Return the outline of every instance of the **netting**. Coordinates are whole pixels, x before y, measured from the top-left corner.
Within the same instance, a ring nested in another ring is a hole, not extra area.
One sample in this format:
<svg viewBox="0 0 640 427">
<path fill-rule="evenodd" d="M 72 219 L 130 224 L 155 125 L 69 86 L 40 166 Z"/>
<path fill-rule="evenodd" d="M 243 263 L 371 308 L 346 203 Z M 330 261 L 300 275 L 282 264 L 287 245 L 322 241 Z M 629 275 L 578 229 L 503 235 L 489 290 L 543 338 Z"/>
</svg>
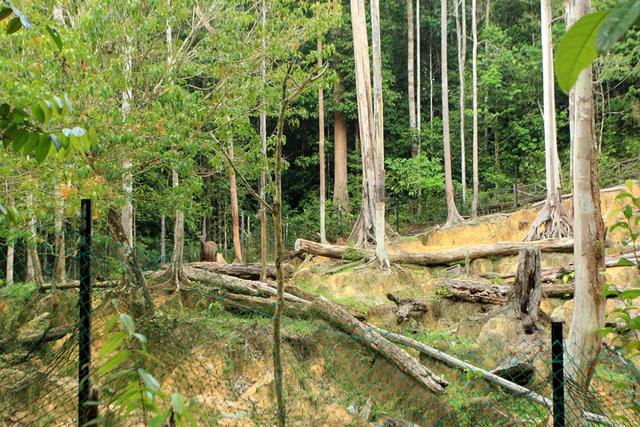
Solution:
<svg viewBox="0 0 640 427">
<path fill-rule="evenodd" d="M 39 220 L 37 234 L 42 237 L 48 229 L 50 237 L 30 241 L 32 224 L 14 225 L 14 280 L 0 287 L 0 416 L 6 425 L 76 425 L 80 412 L 102 425 L 152 425 L 154 417 L 165 414 L 164 422 L 169 425 L 181 406 L 188 407 L 195 425 L 274 425 L 276 412 L 273 385 L 273 282 L 251 290 L 231 292 L 229 283 L 218 274 L 198 271 L 207 281 L 194 280 L 196 267 L 177 285 L 162 271 L 144 273 L 156 309 L 150 313 L 135 275 L 123 260 L 126 256 L 101 219 L 95 221 L 92 255 L 90 398 L 79 408 L 80 300 L 81 240 L 79 218 L 66 223 L 66 281 L 54 284 L 55 225 Z M 530 334 L 478 334 L 489 319 L 509 316 L 498 308 L 488 310 L 469 322 L 442 322 L 437 329 L 418 320 L 371 322 L 466 364 L 467 369 L 407 345 L 401 348 L 449 384 L 441 394 L 420 387 L 413 378 L 371 346 L 366 337 L 349 332 L 313 314 L 302 289 L 287 301 L 283 323 L 284 381 L 288 424 L 301 426 L 342 425 L 437 425 L 442 426 L 547 425 L 561 422 L 552 409 L 554 400 L 552 341 L 549 321 L 542 319 L 540 329 Z M 640 375 L 636 361 L 609 345 L 599 352 L 589 387 L 584 387 L 585 378 L 569 374 L 575 355 L 568 354 L 564 345 L 563 413 L 566 426 L 583 419 L 593 425 L 638 426 Z M 35 247 L 41 260 L 42 280 L 39 284 L 26 264 L 27 252 Z M 456 310 L 435 294 L 429 302 L 443 311 Z M 2 260 L 2 280 L 6 282 L 7 256 Z M 495 375 L 507 381 L 509 388 L 492 380 Z M 339 306 L 357 315 L 357 308 L 343 304 Z M 5 237 L 3 255 L 9 241 Z M 235 286 L 248 284 L 240 280 Z"/>
</svg>

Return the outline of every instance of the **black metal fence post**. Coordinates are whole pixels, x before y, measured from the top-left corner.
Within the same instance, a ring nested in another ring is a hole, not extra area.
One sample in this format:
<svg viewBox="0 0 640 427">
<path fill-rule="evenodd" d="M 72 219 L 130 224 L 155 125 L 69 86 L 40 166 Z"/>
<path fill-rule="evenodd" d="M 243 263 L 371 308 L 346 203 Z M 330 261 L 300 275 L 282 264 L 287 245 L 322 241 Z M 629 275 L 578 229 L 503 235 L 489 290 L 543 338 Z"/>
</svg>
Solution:
<svg viewBox="0 0 640 427">
<path fill-rule="evenodd" d="M 78 417 L 78 425 L 82 426 L 90 422 L 92 412 L 87 405 L 91 398 L 90 366 L 91 360 L 91 264 L 92 224 L 92 201 L 84 198 L 81 203 L 80 238 L 79 258 L 80 270 L 79 309 L 79 366 Z"/>
<path fill-rule="evenodd" d="M 564 383 L 563 358 L 563 322 L 554 320 L 552 323 L 551 334 L 552 346 L 551 350 L 552 354 L 552 376 L 553 410 L 553 419 L 554 427 L 565 427 L 565 406 Z"/>
</svg>

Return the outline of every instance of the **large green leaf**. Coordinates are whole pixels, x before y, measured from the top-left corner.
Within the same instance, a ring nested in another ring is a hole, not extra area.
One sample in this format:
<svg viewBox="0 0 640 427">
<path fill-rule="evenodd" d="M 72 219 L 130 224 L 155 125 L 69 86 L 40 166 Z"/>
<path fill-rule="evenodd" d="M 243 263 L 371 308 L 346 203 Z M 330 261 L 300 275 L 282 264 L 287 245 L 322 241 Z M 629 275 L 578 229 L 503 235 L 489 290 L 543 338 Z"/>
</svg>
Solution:
<svg viewBox="0 0 640 427">
<path fill-rule="evenodd" d="M 562 38 L 560 41 L 555 62 L 555 68 L 559 86 L 567 94 L 571 88 L 575 83 L 581 71 L 592 64 L 597 56 L 595 44 L 595 40 L 599 30 L 610 11 L 602 11 L 586 15 L 576 22 Z"/>
<path fill-rule="evenodd" d="M 38 163 L 42 163 L 48 154 L 51 147 L 51 140 L 48 136 L 44 135 L 44 138 L 41 137 L 39 142 L 35 150 L 35 158 Z"/>
<path fill-rule="evenodd" d="M 12 14 L 12 9 L 8 7 L 7 7 L 0 10 L 0 22 L 7 18 L 8 17 Z"/>
<path fill-rule="evenodd" d="M 596 38 L 596 48 L 599 53 L 607 53 L 614 45 L 640 17 L 640 0 L 627 0 L 614 9 L 605 19 Z"/>
<path fill-rule="evenodd" d="M 61 51 L 63 47 L 62 39 L 56 29 L 48 26 L 46 28 L 47 32 L 55 44 L 59 51 Z"/>
</svg>

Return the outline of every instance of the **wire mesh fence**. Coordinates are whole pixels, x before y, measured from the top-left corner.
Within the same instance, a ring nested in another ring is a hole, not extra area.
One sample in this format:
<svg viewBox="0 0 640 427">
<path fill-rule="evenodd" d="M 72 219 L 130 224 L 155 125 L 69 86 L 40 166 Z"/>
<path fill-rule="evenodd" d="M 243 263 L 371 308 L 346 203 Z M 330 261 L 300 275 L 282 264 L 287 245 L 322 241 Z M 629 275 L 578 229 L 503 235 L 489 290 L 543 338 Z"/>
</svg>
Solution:
<svg viewBox="0 0 640 427">
<path fill-rule="evenodd" d="M 4 425 L 274 425 L 276 412 L 273 393 L 272 318 L 274 307 L 272 284 L 252 289 L 253 294 L 229 291 L 219 275 L 211 274 L 201 282 L 187 274 L 176 283 L 170 270 L 144 273 L 155 308 L 151 313 L 120 244 L 107 232 L 104 212 L 96 220 L 91 235 L 84 214 L 67 221 L 64 280 L 54 274 L 61 248 L 55 244 L 55 223 L 40 219 L 37 236 L 50 229 L 50 237 L 31 241 L 33 223 L 18 224 L 11 234 L 20 238 L 3 237 L 2 286 L 0 290 L 0 416 Z M 349 333 L 313 315 L 307 295 L 301 291 L 286 304 L 283 326 L 285 394 L 288 424 L 301 426 L 342 425 L 437 425 L 441 426 L 546 425 L 574 425 L 582 419 L 591 425 L 638 426 L 640 399 L 640 373 L 636 361 L 611 347 L 602 348 L 587 388 L 583 368 L 565 346 L 568 326 L 552 335 L 548 321 L 533 333 L 514 336 L 489 333 L 482 335 L 461 323 L 454 329 L 429 329 L 414 321 L 382 325 L 420 345 L 404 347 L 406 352 L 448 383 L 441 394 L 425 389 L 369 344 L 364 336 Z M 368 334 L 378 334 L 371 324 L 361 322 Z M 13 262 L 7 256 L 10 242 L 14 249 Z M 34 254 L 41 261 L 40 272 L 34 265 Z M 233 286 L 249 286 L 240 279 Z"/>
</svg>

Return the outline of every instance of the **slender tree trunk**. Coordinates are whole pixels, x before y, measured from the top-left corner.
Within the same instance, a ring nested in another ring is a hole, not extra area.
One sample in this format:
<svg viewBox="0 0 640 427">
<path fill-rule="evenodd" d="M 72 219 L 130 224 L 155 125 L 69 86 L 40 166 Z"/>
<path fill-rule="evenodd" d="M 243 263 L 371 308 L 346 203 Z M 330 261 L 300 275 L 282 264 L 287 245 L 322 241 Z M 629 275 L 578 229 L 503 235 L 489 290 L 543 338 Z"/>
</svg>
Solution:
<svg viewBox="0 0 640 427">
<path fill-rule="evenodd" d="M 420 11 L 420 0 L 416 0 L 416 9 L 415 13 L 416 17 L 416 109 L 417 153 L 419 156 L 421 152 L 421 91 L 422 82 L 421 75 L 422 71 L 421 64 L 421 34 Z M 418 189 L 419 193 L 421 194 L 421 189 Z"/>
<path fill-rule="evenodd" d="M 581 72 L 574 88 L 576 121 L 575 127 L 573 181 L 574 235 L 575 290 L 573 316 L 567 346 L 567 353 L 570 363 L 565 363 L 565 369 L 568 376 L 583 392 L 587 388 L 593 375 L 602 341 L 602 335 L 598 332 L 604 325 L 604 299 L 602 295 L 604 279 L 600 272 L 604 269 L 604 225 L 601 212 L 596 150 L 593 129 L 593 105 L 592 72 L 590 67 Z M 581 412 L 576 408 L 583 408 L 581 400 L 586 395 L 581 393 L 571 393 L 572 387 L 569 394 L 567 416 L 572 418 L 581 416 Z M 591 12 L 591 4 L 590 0 L 573 0 L 576 20 Z M 570 419 L 568 425 L 581 425 L 583 420 Z"/>
<path fill-rule="evenodd" d="M 418 147 L 415 133 L 416 127 L 416 107 L 415 103 L 416 99 L 415 76 L 415 45 L 413 0 L 406 0 L 407 28 L 407 79 L 408 94 L 409 116 L 409 125 L 411 132 L 411 151 L 412 157 L 416 156 L 418 152 Z"/>
<path fill-rule="evenodd" d="M 551 0 L 541 0 L 541 32 L 543 75 L 543 89 L 544 109 L 543 113 L 545 140 L 545 159 L 547 198 L 544 206 L 533 223 L 526 240 L 535 240 L 547 238 L 563 238 L 571 235 L 571 225 L 568 215 L 562 203 L 560 186 L 559 161 L 557 146 L 555 110 L 555 87 L 553 71 L 552 20 Z"/>
<path fill-rule="evenodd" d="M 568 110 L 569 122 L 570 144 L 570 157 L 571 161 L 569 163 L 570 175 L 573 176 L 573 168 L 574 150 L 576 113 L 575 112 L 575 86 L 569 91 L 568 98 Z M 566 18 L 566 28 L 569 29 L 573 25 L 576 20 L 575 15 L 573 1 L 569 0 L 565 2 Z"/>
<path fill-rule="evenodd" d="M 447 0 L 441 0 L 441 62 L 442 96 L 442 117 L 443 131 L 444 153 L 446 199 L 448 215 L 445 227 L 452 226 L 462 221 L 455 204 L 451 162 L 450 131 L 449 126 L 449 112 L 448 73 L 447 54 L 448 56 L 447 39 L 448 35 L 447 26 L 448 19 L 447 8 Z"/>
<path fill-rule="evenodd" d="M 385 245 L 385 195 L 384 180 L 385 176 L 384 159 L 384 123 L 383 102 L 381 45 L 379 0 L 371 0 L 370 4 L 371 14 L 372 40 L 373 74 L 373 147 L 375 171 L 375 222 L 376 256 L 382 268 L 388 268 L 390 264 Z"/>
<path fill-rule="evenodd" d="M 433 72 L 433 56 L 432 52 L 433 38 L 430 30 L 429 55 L 429 104 L 430 126 L 430 132 L 431 130 L 430 141 L 431 141 L 433 137 L 434 110 L 434 101 L 433 103 L 434 95 L 434 91 L 433 87 L 434 83 Z"/>
<path fill-rule="evenodd" d="M 266 100 L 264 97 L 261 99 L 260 124 L 261 154 L 263 164 L 260 173 L 259 196 L 266 201 L 266 183 L 267 161 L 267 147 Z M 261 267 L 261 276 L 260 280 L 264 281 L 267 277 L 267 244 L 268 240 L 267 231 L 267 214 L 264 206 L 260 205 L 259 215 L 260 219 L 261 253 L 260 259 Z M 262 0 L 261 9 L 261 25 L 263 33 L 266 29 L 266 0 Z M 262 58 L 260 67 L 262 86 L 266 87 L 266 60 Z M 264 52 L 266 48 L 266 41 L 263 35 L 261 43 Z"/>
<path fill-rule="evenodd" d="M 477 70 L 477 49 L 478 45 L 477 34 L 477 0 L 472 0 L 472 88 L 472 106 L 473 116 L 472 151 L 473 197 L 471 209 L 471 214 L 473 221 L 476 221 L 478 208 L 479 196 L 479 186 L 478 143 L 478 93 Z"/>
<path fill-rule="evenodd" d="M 325 212 L 326 189 L 325 176 L 325 128 L 324 105 L 324 92 L 321 82 L 318 89 L 318 103 L 319 125 L 319 162 L 320 194 L 319 198 L 320 204 L 320 239 L 322 243 L 326 243 Z M 323 64 L 322 55 L 323 50 L 322 45 L 322 41 L 319 39 L 317 43 L 318 57 L 318 68 L 321 68 Z"/>
<path fill-rule="evenodd" d="M 164 265 L 166 261 L 166 217 L 163 213 L 161 216 L 161 224 L 160 247 L 160 265 Z"/>
<path fill-rule="evenodd" d="M 460 132 L 461 154 L 461 173 L 462 195 L 462 204 L 466 206 L 467 179 L 466 176 L 466 156 L 465 133 L 465 77 L 466 55 L 466 13 L 465 0 L 460 0 L 460 5 L 461 11 L 458 10 L 457 0 L 456 1 L 455 13 L 456 25 L 456 30 L 458 53 L 459 98 Z"/>
<path fill-rule="evenodd" d="M 10 285 L 14 283 L 14 242 L 13 237 L 11 234 L 7 239 L 7 243 L 5 279 L 6 284 Z M 10 192 L 9 188 L 9 184 L 7 180 L 5 180 L 5 188 L 7 195 L 7 203 L 9 208 L 13 209 L 15 204 Z"/>
<path fill-rule="evenodd" d="M 365 5 L 364 0 L 351 0 L 352 26 L 356 73 L 356 84 L 363 173 L 363 199 L 361 211 L 349 238 L 359 246 L 364 246 L 370 241 L 375 241 L 379 265 L 385 269 L 389 264 L 386 252 L 384 234 L 385 230 L 384 215 L 384 159 L 383 116 L 379 20 L 378 5 L 377 1 L 371 3 L 374 75 L 374 86 L 375 102 L 372 93 L 370 64 L 367 34 Z"/>
<path fill-rule="evenodd" d="M 64 225 L 64 217 L 65 203 L 60 186 L 56 184 L 55 191 L 55 211 L 54 220 L 55 242 L 55 258 L 53 270 L 53 284 L 61 284 L 67 281 L 66 272 L 65 240 Z"/>
<path fill-rule="evenodd" d="M 174 243 L 171 261 L 172 267 L 176 273 L 175 278 L 182 267 L 184 252 L 184 212 L 180 209 L 176 209 L 175 212 L 174 235 Z M 175 190 L 179 185 L 179 175 L 175 168 L 172 171 L 172 185 Z"/>
<path fill-rule="evenodd" d="M 33 211 L 33 196 L 29 193 L 27 196 L 27 208 L 30 213 L 30 217 L 28 225 L 29 227 L 29 236 L 27 246 L 30 261 L 31 275 L 32 279 L 40 289 L 44 282 L 39 256 L 37 250 L 37 220 L 35 214 Z"/>
<path fill-rule="evenodd" d="M 239 214 L 238 201 L 237 186 L 235 170 L 229 165 L 228 172 L 229 176 L 230 196 L 232 226 L 234 253 L 234 263 L 244 263 L 242 253 L 240 234 Z M 229 156 L 232 161 L 234 160 L 234 146 L 233 139 L 230 139 L 229 146 Z"/>
<path fill-rule="evenodd" d="M 337 111 L 334 114 L 334 179 L 334 190 L 333 199 L 334 207 L 340 211 L 349 212 L 349 201 L 347 172 L 347 128 L 344 113 Z"/>
</svg>

